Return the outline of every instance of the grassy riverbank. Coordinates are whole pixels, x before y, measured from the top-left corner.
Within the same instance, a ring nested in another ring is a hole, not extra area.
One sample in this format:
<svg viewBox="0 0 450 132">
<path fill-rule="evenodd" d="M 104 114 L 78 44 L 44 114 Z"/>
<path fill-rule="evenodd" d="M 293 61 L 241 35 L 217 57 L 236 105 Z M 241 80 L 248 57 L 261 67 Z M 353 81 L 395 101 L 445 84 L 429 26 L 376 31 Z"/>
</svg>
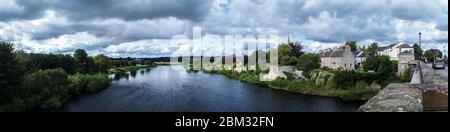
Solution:
<svg viewBox="0 0 450 132">
<path fill-rule="evenodd" d="M 158 66 L 156 64 L 152 64 L 150 65 L 143 65 L 131 66 L 125 67 L 115 68 L 111 68 L 109 71 L 110 74 L 118 74 L 132 71 L 136 71 L 140 69 L 154 67 Z"/>
<path fill-rule="evenodd" d="M 311 80 L 299 79 L 295 79 L 288 77 L 288 79 L 282 79 L 280 78 L 270 82 L 265 82 L 259 81 L 259 77 L 260 73 L 266 72 L 268 71 L 249 71 L 240 73 L 233 71 L 203 71 L 206 73 L 210 73 L 214 74 L 215 73 L 224 75 L 233 79 L 237 79 L 244 82 L 261 85 L 264 85 L 271 88 L 296 93 L 308 95 L 324 96 L 329 97 L 336 97 L 342 99 L 346 101 L 364 101 L 369 99 L 377 94 L 378 90 L 370 89 L 366 83 L 362 82 L 357 82 L 354 86 L 343 89 L 344 88 L 338 88 L 330 83 L 327 85 L 318 86 L 315 82 Z"/>
</svg>

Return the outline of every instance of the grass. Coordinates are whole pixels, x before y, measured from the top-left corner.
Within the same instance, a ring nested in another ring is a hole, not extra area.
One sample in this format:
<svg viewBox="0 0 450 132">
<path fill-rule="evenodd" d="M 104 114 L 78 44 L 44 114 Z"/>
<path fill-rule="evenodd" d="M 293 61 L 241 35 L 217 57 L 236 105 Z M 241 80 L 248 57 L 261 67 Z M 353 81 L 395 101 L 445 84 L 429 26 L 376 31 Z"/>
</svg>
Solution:
<svg viewBox="0 0 450 132">
<path fill-rule="evenodd" d="M 379 91 L 369 89 L 367 84 L 363 82 L 359 82 L 355 85 L 351 87 L 346 89 L 342 89 L 338 88 L 334 83 L 329 83 L 324 86 L 316 86 L 314 81 L 301 79 L 282 79 L 280 78 L 270 82 L 263 82 L 259 81 L 259 72 L 253 71 L 244 72 L 240 73 L 233 71 L 221 70 L 223 71 L 205 71 L 205 73 L 209 73 L 213 74 L 218 73 L 224 75 L 233 79 L 237 79 L 244 82 L 261 85 L 261 84 L 269 87 L 274 89 L 286 91 L 296 93 L 308 95 L 324 96 L 329 97 L 336 97 L 344 100 L 345 101 L 363 101 L 368 100 L 372 97 L 376 95 Z"/>
</svg>

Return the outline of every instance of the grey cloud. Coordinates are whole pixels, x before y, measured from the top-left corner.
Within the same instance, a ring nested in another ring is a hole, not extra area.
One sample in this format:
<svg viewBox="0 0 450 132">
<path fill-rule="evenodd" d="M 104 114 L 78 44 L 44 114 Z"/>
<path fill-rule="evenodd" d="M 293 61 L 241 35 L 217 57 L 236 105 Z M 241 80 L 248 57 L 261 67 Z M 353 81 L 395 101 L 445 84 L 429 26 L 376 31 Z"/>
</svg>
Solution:
<svg viewBox="0 0 450 132">
<path fill-rule="evenodd" d="M 212 3 L 211 0 L 133 0 L 129 0 L 125 1 L 121 0 L 56 0 L 58 1 L 50 0 L 44 0 L 40 1 L 30 0 L 16 0 L 16 4 L 22 9 L 16 11 L 0 12 L 1 15 L 0 20 L 19 19 L 29 19 L 36 18 L 42 15 L 44 11 L 49 9 L 54 10 L 72 19 L 77 20 L 96 19 L 117 18 L 127 20 L 154 19 L 157 18 L 163 18 L 169 16 L 195 21 L 201 21 L 205 15 L 207 15 Z"/>
</svg>

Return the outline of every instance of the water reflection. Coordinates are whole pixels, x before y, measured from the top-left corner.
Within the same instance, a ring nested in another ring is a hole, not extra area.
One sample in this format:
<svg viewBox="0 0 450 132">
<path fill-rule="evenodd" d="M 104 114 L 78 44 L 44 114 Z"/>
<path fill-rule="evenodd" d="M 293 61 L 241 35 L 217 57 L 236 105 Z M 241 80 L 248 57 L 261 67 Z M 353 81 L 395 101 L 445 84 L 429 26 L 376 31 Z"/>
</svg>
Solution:
<svg viewBox="0 0 450 132">
<path fill-rule="evenodd" d="M 137 71 L 135 70 L 134 70 L 130 71 L 130 73 L 131 77 L 135 78 L 136 77 Z"/>
<path fill-rule="evenodd" d="M 127 73 L 114 75 L 114 80 L 109 88 L 94 96 L 84 97 L 65 106 L 61 111 L 114 112 L 125 112 L 129 111 L 136 112 L 294 112 L 311 111 L 315 112 L 334 111 L 355 111 L 364 102 L 344 102 L 338 99 L 322 97 L 302 95 L 275 90 L 262 86 L 254 85 L 234 80 L 219 74 L 208 74 L 201 72 L 188 72 L 176 66 L 159 66 L 154 68 L 149 68 Z"/>
</svg>

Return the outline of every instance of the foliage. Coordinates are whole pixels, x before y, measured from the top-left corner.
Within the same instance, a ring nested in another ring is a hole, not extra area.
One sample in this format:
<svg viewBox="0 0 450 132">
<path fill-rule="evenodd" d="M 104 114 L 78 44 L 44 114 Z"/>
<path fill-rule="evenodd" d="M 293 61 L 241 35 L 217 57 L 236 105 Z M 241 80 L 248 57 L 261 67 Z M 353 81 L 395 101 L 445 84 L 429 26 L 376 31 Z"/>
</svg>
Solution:
<svg viewBox="0 0 450 132">
<path fill-rule="evenodd" d="M 78 95 L 81 93 L 95 93 L 100 91 L 109 86 L 110 82 L 108 77 L 106 74 L 102 74 L 100 73 L 98 74 L 92 75 L 80 74 L 76 74 L 69 77 L 69 83 L 70 81 L 69 89 L 69 93 L 73 95 Z"/>
<path fill-rule="evenodd" d="M 348 41 L 344 44 L 347 45 L 351 47 L 351 50 L 352 52 L 357 51 L 357 47 L 358 49 L 356 41 Z"/>
<path fill-rule="evenodd" d="M 110 67 L 111 66 L 110 62 L 109 57 L 106 56 L 102 54 L 98 54 L 100 55 L 95 56 L 93 60 L 94 60 L 96 71 L 99 72 L 106 73 Z"/>
<path fill-rule="evenodd" d="M 82 73 L 91 73 L 95 71 L 95 66 L 93 58 L 89 57 L 85 50 L 81 49 L 77 49 L 74 54 L 74 58 L 76 62 L 77 66 L 77 67 L 76 71 Z"/>
<path fill-rule="evenodd" d="M 385 74 L 383 75 L 388 75 L 392 74 L 396 72 L 396 62 L 390 60 L 389 56 L 381 55 L 383 56 L 371 56 L 367 57 L 366 61 L 362 62 L 364 63 L 363 67 L 365 71 L 372 70 L 376 71 L 374 72 L 379 72 Z"/>
<path fill-rule="evenodd" d="M 18 99 L 16 103 L 21 99 L 23 99 L 24 104 L 19 104 L 21 105 L 25 104 L 26 108 L 33 108 L 37 107 L 41 109 L 49 109 L 58 108 L 61 106 L 61 102 L 64 102 L 70 98 L 67 92 L 68 89 L 66 87 L 68 84 L 68 75 L 63 69 L 59 68 L 58 69 L 44 70 L 40 70 L 25 76 L 24 81 L 20 90 L 19 95 L 20 99 Z"/>
<path fill-rule="evenodd" d="M 4 42 L 0 42 L 0 94 L 0 103 L 4 101 L 9 99 L 12 95 L 13 91 L 20 85 L 21 77 L 20 73 L 18 72 L 18 68 L 19 66 L 17 61 L 15 58 L 13 44 Z"/>
<path fill-rule="evenodd" d="M 401 78 L 403 81 L 410 82 L 412 77 L 411 73 L 408 69 L 404 69 L 406 70 L 402 71 Z"/>
<path fill-rule="evenodd" d="M 424 56 L 427 60 L 429 62 L 434 62 L 434 61 L 443 57 L 443 55 L 441 51 L 436 49 L 431 49 L 426 51 L 425 50 Z"/>
<path fill-rule="evenodd" d="M 298 60 L 297 59 L 295 56 L 292 56 L 292 47 L 287 44 L 282 44 L 278 46 L 278 56 L 279 56 L 278 60 L 281 65 L 296 65 Z"/>
<path fill-rule="evenodd" d="M 294 57 L 298 57 L 303 55 L 305 53 L 301 50 L 303 50 L 303 45 L 302 47 L 301 42 L 290 42 L 289 45 L 291 48 L 291 53 L 290 55 Z"/>
<path fill-rule="evenodd" d="M 337 93 L 341 99 L 345 100 L 346 101 L 365 100 L 368 100 L 377 94 L 377 91 L 370 89 L 369 88 L 368 84 L 362 81 L 358 81 L 355 85 L 351 87 L 347 90 L 343 91 L 338 91 Z"/>
<path fill-rule="evenodd" d="M 375 57 L 377 55 L 378 51 L 378 44 L 377 43 L 373 43 L 366 49 L 365 53 L 366 52 L 368 57 Z"/>
<path fill-rule="evenodd" d="M 342 71 L 335 71 L 334 73 L 336 77 L 334 80 L 337 87 L 341 89 L 348 89 L 355 85 L 357 77 L 355 72 L 353 71 L 344 70 Z"/>
<path fill-rule="evenodd" d="M 423 55 L 424 57 L 423 53 L 423 49 L 419 46 L 421 45 L 418 45 L 416 42 L 413 46 L 414 50 L 414 55 L 417 60 L 423 60 Z"/>
<path fill-rule="evenodd" d="M 303 75 L 308 78 L 310 77 L 310 72 L 315 69 L 319 69 L 320 68 L 320 64 L 321 60 L 320 61 L 320 56 L 316 54 L 308 53 L 310 54 L 307 54 L 300 56 L 298 63 L 298 68 L 303 71 Z"/>
</svg>

